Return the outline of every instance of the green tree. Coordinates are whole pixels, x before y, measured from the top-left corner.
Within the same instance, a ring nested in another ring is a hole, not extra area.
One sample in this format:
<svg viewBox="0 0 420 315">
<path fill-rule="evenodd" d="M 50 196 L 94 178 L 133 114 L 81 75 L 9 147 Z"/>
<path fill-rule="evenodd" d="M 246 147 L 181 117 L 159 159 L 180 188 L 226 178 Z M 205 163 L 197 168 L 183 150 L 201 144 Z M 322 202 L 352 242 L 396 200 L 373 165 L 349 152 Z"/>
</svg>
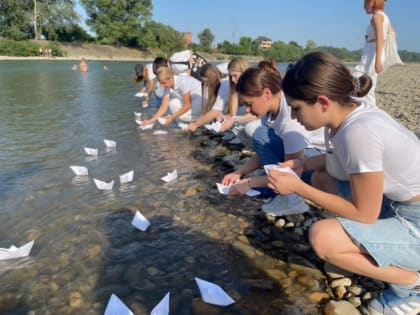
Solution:
<svg viewBox="0 0 420 315">
<path fill-rule="evenodd" d="M 209 28 L 205 28 L 202 32 L 200 32 L 197 36 L 199 40 L 200 44 L 201 47 L 208 50 L 211 50 L 213 41 L 214 41 L 215 36 L 214 36 Z"/>
<path fill-rule="evenodd" d="M 165 52 L 169 52 L 168 53 L 183 49 L 184 47 L 182 34 L 171 27 L 163 24 L 152 21 L 146 23 L 144 28 L 140 31 L 140 35 L 137 40 L 138 47 L 147 48 L 159 48 Z"/>
<path fill-rule="evenodd" d="M 11 39 L 18 40 L 28 39 L 33 37 L 33 30 L 32 26 L 33 20 L 32 12 L 33 8 L 33 4 L 32 0 L 21 1 L 19 0 L 9 0 L 5 1 L 0 1 L 0 36 Z"/>
<path fill-rule="evenodd" d="M 110 44 L 120 44 L 128 46 L 137 46 L 138 39 L 140 38 L 142 29 L 145 23 L 150 21 L 153 6 L 151 0 L 81 0 L 88 17 L 87 23 L 97 35 L 98 40 L 103 43 Z"/>
</svg>

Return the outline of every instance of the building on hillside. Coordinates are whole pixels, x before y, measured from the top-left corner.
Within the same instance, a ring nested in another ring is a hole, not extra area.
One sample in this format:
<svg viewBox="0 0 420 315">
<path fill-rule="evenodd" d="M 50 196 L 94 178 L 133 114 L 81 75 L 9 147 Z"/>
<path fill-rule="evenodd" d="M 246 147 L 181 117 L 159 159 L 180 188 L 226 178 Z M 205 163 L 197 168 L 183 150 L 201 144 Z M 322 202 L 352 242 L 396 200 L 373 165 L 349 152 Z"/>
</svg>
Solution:
<svg viewBox="0 0 420 315">
<path fill-rule="evenodd" d="M 262 36 L 261 36 L 256 39 L 256 40 L 259 44 L 259 48 L 262 50 L 267 50 L 271 49 L 272 45 L 272 40 L 270 38 Z"/>
<path fill-rule="evenodd" d="M 184 32 L 183 34 L 184 44 L 185 48 L 188 48 L 192 43 L 192 33 L 190 32 Z"/>
</svg>

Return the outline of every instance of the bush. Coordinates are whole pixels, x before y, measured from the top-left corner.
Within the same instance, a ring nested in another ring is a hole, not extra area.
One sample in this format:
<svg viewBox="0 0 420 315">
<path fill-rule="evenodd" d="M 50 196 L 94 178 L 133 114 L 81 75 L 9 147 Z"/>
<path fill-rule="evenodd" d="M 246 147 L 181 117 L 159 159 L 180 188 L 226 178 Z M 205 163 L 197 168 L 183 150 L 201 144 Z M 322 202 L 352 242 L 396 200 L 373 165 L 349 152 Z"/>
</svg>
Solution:
<svg viewBox="0 0 420 315">
<path fill-rule="evenodd" d="M 41 46 L 31 42 L 27 41 L 21 41 L 9 40 L 3 39 L 5 40 L 0 40 L 0 55 L 12 56 L 25 57 L 38 56 L 43 55 L 41 49 L 40 51 Z M 56 43 L 49 43 L 43 50 L 47 49 L 51 50 L 53 56 L 65 56 L 65 53 L 60 49 Z"/>
</svg>

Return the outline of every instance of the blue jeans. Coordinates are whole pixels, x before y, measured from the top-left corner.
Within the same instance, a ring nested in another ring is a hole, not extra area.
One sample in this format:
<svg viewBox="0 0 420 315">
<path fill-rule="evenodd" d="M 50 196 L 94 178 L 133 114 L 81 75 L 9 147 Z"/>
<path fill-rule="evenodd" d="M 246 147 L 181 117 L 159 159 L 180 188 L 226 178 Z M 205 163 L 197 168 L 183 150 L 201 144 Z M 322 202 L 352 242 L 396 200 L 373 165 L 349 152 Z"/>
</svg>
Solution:
<svg viewBox="0 0 420 315">
<path fill-rule="evenodd" d="M 276 135 L 274 130 L 263 124 L 256 129 L 253 135 L 253 147 L 262 165 L 272 164 L 276 164 L 281 163 L 285 161 L 285 153 L 283 141 L 281 138 Z M 266 188 L 257 189 L 261 192 L 261 198 L 275 197 L 273 196 L 277 195 L 270 189 Z M 319 150 L 311 148 L 305 148 L 305 156 L 312 156 L 317 155 L 321 153 Z M 301 177 L 304 182 L 311 184 L 310 180 L 313 172 L 304 172 Z"/>
</svg>

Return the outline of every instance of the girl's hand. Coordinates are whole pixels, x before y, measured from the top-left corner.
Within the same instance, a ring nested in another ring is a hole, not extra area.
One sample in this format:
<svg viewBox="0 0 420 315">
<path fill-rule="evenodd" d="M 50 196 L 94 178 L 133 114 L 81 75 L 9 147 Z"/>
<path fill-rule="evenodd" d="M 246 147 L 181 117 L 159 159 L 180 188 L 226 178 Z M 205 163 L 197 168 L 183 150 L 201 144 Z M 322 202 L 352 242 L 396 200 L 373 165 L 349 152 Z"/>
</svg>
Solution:
<svg viewBox="0 0 420 315">
<path fill-rule="evenodd" d="M 173 116 L 169 116 L 165 118 L 167 119 L 166 120 L 164 126 L 170 126 L 175 120 Z"/>
<path fill-rule="evenodd" d="M 224 121 L 219 131 L 219 133 L 221 133 L 226 131 L 232 128 L 234 124 L 234 120 L 230 118 L 231 119 L 228 119 L 224 120 Z"/>
<path fill-rule="evenodd" d="M 284 195 L 288 195 L 297 193 L 299 186 L 303 183 L 301 179 L 296 176 L 283 172 L 275 171 L 277 170 L 273 170 L 269 172 L 268 177 L 269 182 L 268 187 L 278 194 Z"/>
<path fill-rule="evenodd" d="M 242 196 L 244 195 L 251 190 L 251 188 L 249 184 L 249 179 L 244 179 L 232 185 L 230 190 L 229 195 L 235 195 Z"/>
<path fill-rule="evenodd" d="M 193 132 L 195 132 L 198 128 L 197 124 L 195 123 L 190 123 L 188 126 L 188 131 Z"/>
<path fill-rule="evenodd" d="M 223 178 L 222 183 L 223 185 L 230 186 L 234 184 L 240 180 L 241 176 L 240 174 L 236 173 L 230 173 Z"/>
<path fill-rule="evenodd" d="M 142 126 L 143 127 L 145 127 L 154 123 L 153 120 L 149 119 L 151 120 L 147 120 L 143 121 Z"/>
</svg>

